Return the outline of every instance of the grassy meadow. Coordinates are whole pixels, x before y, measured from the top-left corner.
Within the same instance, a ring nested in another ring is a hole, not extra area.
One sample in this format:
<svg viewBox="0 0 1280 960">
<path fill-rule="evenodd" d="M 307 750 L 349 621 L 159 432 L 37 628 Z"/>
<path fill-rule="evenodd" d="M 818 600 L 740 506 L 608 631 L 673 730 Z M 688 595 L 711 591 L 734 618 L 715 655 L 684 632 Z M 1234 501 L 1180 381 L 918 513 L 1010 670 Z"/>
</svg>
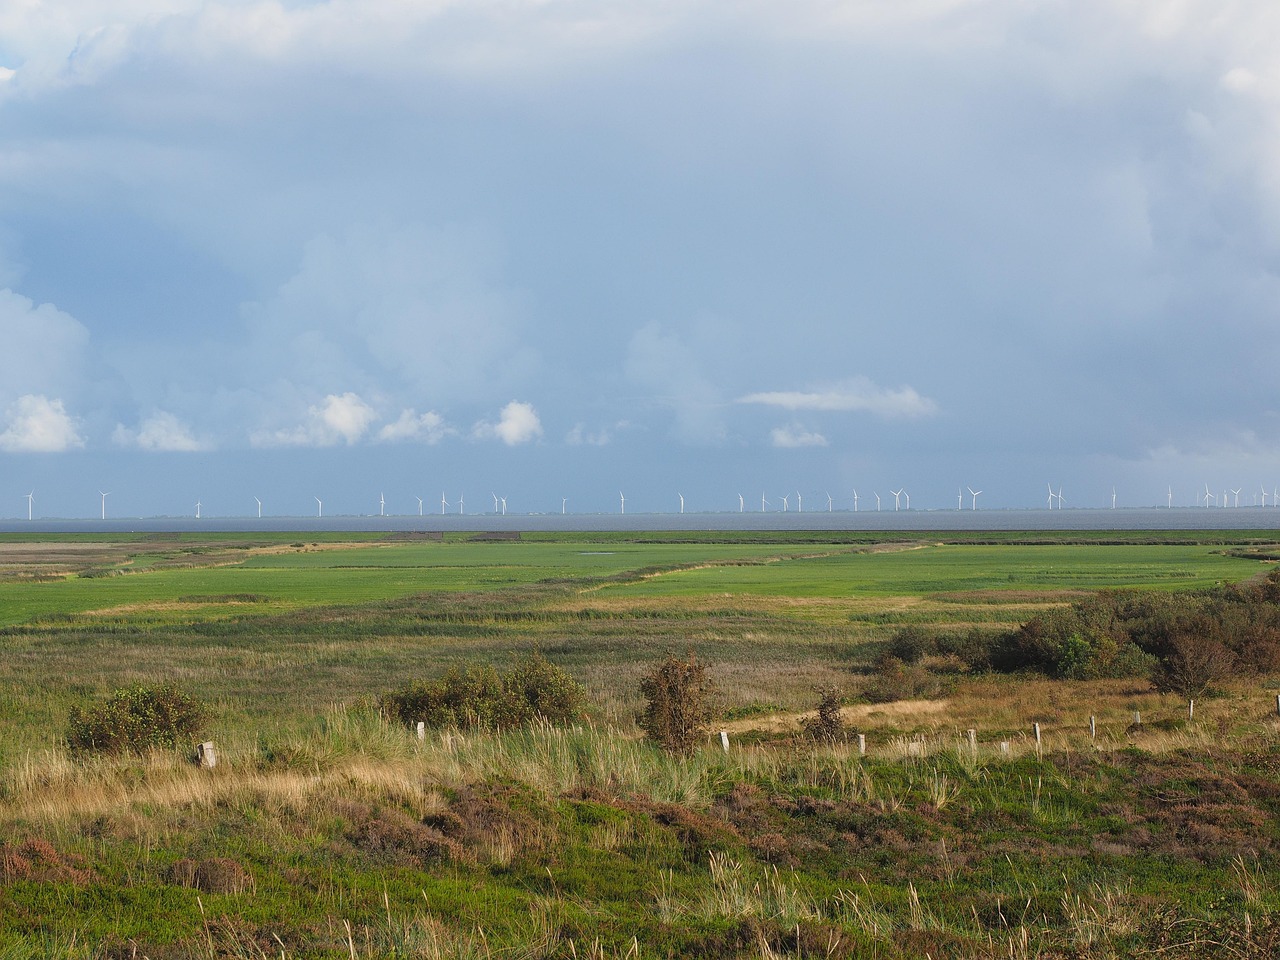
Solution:
<svg viewBox="0 0 1280 960">
<path fill-rule="evenodd" d="M 1188 591 L 1253 579 L 1272 569 L 1270 534 L 1008 535 L 530 535 L 519 541 L 219 536 L 2 538 L 0 550 L 0 957 L 950 957 L 1273 956 L 1280 952 L 1280 732 L 1271 682 L 1227 685 L 1194 709 L 1138 680 L 1069 681 L 957 671 L 936 697 L 869 703 L 862 694 L 875 659 L 899 628 L 1001 630 L 1099 590 Z M 577 726 L 494 732 L 429 731 L 424 741 L 378 716 L 378 696 L 411 680 L 536 650 L 584 684 L 588 706 Z M 71 755 L 65 744 L 69 711 L 133 683 L 174 683 L 208 705 L 220 765 L 201 771 L 186 750 L 117 757 Z M 715 738 L 689 756 L 668 756 L 638 735 L 639 679 L 668 652 L 697 654 L 715 685 L 714 729 L 731 732 L 728 754 Z M 843 691 L 845 723 L 868 740 L 816 743 L 802 737 L 800 721 L 829 686 Z"/>
</svg>

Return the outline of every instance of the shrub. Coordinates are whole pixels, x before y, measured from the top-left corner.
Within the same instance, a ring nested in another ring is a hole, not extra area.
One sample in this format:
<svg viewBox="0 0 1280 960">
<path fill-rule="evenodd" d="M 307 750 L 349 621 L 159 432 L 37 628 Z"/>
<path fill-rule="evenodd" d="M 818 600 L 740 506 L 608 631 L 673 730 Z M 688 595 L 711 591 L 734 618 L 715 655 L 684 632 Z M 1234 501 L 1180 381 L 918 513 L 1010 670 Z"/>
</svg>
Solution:
<svg viewBox="0 0 1280 960">
<path fill-rule="evenodd" d="M 142 751 L 151 748 L 172 748 L 181 743 L 197 739 L 197 734 L 206 721 L 206 712 L 203 706 L 173 686 L 150 687 L 136 685 L 129 688 L 114 691 L 104 703 L 85 709 L 73 705 L 69 714 L 68 746 L 75 752 L 95 751 L 112 754 Z"/>
<path fill-rule="evenodd" d="M 841 715 L 841 700 L 840 691 L 833 687 L 819 689 L 820 698 L 816 714 L 802 721 L 802 727 L 806 736 L 817 741 L 832 742 L 844 739 L 846 731 Z"/>
<path fill-rule="evenodd" d="M 904 700 L 933 698 L 945 694 L 949 685 L 946 679 L 930 671 L 923 664 L 908 664 L 891 655 L 884 655 L 877 661 L 876 672 L 863 691 L 863 696 L 871 703 L 882 703 Z"/>
<path fill-rule="evenodd" d="M 934 636 L 919 626 L 907 626 L 897 631 L 888 644 L 888 654 L 905 663 L 912 664 L 917 663 L 926 657 L 937 652 L 938 646 Z"/>
<path fill-rule="evenodd" d="M 508 673 L 501 674 L 489 664 L 465 669 L 454 667 L 439 679 L 415 682 L 381 697 L 380 706 L 384 714 L 410 725 L 420 721 L 431 727 L 510 729 L 535 722 L 566 723 L 576 719 L 582 712 L 583 696 L 581 685 L 562 669 L 551 664 L 540 655 L 532 654 L 519 660 Z"/>
<path fill-rule="evenodd" d="M 1170 638 L 1168 651 L 1161 659 L 1153 677 L 1153 683 L 1160 692 L 1175 693 L 1189 699 L 1204 695 L 1218 682 L 1230 676 L 1235 669 L 1235 656 L 1216 638 L 1197 633 L 1187 633 Z"/>
<path fill-rule="evenodd" d="M 705 735 L 705 728 L 710 716 L 709 698 L 710 690 L 706 676 L 706 668 L 691 653 L 686 661 L 670 655 L 640 682 L 640 689 L 647 705 L 637 721 L 648 737 L 670 752 L 690 752 Z"/>
</svg>

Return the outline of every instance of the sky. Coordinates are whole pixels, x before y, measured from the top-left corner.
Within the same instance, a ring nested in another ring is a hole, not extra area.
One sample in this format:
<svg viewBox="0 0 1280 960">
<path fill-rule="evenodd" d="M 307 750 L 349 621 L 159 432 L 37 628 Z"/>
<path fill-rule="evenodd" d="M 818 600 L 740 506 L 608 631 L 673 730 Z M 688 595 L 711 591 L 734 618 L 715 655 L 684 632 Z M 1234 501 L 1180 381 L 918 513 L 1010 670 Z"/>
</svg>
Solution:
<svg viewBox="0 0 1280 960">
<path fill-rule="evenodd" d="M 660 512 L 749 509 L 849 509 L 900 489 L 921 509 L 996 508 L 1040 507 L 1059 489 L 1066 507 L 1191 505 L 1211 495 L 1270 507 L 1280 474 L 1280 6 L 1256 0 L 625 0 L 0 0 L 0 517 L 183 516 L 276 513 L 372 514 L 490 510 L 504 496 L 511 512 L 617 512 Z"/>
</svg>

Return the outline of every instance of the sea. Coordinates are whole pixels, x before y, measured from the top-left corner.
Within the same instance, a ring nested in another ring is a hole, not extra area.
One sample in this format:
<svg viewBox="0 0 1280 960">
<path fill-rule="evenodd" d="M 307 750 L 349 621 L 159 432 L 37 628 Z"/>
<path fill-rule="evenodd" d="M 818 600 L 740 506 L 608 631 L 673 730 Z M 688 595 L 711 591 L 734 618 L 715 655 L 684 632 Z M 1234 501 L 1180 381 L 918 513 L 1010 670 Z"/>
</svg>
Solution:
<svg viewBox="0 0 1280 960">
<path fill-rule="evenodd" d="M 397 533 L 431 531 L 454 532 L 546 532 L 785 531 L 1066 531 L 1225 530 L 1280 534 L 1280 508 L 1251 506 L 1235 508 L 1221 507 L 1027 509 L 737 512 L 603 514 L 599 513 L 392 515 L 313 517 L 288 516 L 93 518 L 0 520 L 0 534 L 189 533 Z"/>
</svg>

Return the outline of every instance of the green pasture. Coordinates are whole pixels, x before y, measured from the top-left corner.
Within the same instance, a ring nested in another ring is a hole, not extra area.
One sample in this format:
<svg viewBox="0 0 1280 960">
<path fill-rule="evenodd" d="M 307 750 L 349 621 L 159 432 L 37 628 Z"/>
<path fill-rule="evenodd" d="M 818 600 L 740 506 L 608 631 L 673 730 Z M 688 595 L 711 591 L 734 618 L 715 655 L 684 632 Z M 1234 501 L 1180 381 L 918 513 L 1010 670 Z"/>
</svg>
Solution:
<svg viewBox="0 0 1280 960">
<path fill-rule="evenodd" d="M 914 596 L 977 591 L 1044 591 L 1125 588 L 1189 589 L 1248 578 L 1263 569 L 1258 561 L 1231 556 L 1219 545 L 1080 544 L 1062 545 L 920 543 L 884 548 L 808 543 L 599 543 L 585 537 L 577 541 L 531 542 L 323 543 L 272 553 L 233 552 L 214 566 L 200 566 L 197 546 L 175 547 L 174 556 L 193 555 L 191 566 L 166 565 L 173 555 L 131 556 L 129 543 L 121 543 L 117 567 L 62 579 L 0 581 L 0 627 L 21 624 L 43 617 L 149 608 L 148 615 L 180 622 L 246 613 L 246 607 L 264 614 L 314 606 L 371 603 L 431 592 L 488 592 L 553 580 L 596 588 L 598 596 L 622 598 L 734 595 L 806 598 Z"/>
<path fill-rule="evenodd" d="M 924 544 L 881 552 L 843 550 L 788 559 L 764 565 L 723 566 L 672 571 L 659 577 L 607 587 L 606 595 L 624 597 L 664 595 L 690 597 L 721 593 L 812 598 L 915 596 L 982 591 L 1046 591 L 1138 588 L 1149 589 L 1196 589 L 1249 578 L 1264 569 L 1258 561 L 1227 555 L 1221 547 L 1199 546 L 1105 545 L 980 545 Z"/>
</svg>

